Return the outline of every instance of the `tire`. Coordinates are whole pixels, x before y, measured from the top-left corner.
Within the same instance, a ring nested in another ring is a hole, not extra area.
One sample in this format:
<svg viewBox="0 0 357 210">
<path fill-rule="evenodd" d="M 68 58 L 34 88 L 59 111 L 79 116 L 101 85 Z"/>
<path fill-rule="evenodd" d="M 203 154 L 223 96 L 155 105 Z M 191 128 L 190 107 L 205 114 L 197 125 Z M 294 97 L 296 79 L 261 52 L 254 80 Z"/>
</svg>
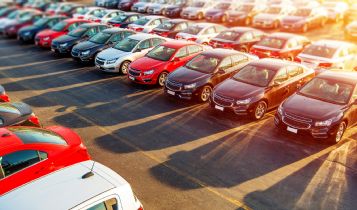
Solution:
<svg viewBox="0 0 357 210">
<path fill-rule="evenodd" d="M 342 121 L 344 122 L 341 122 L 338 126 L 336 133 L 329 138 L 329 141 L 334 144 L 336 144 L 342 140 L 342 138 L 347 126 L 346 123 L 347 122 Z"/>
<path fill-rule="evenodd" d="M 208 85 L 205 85 L 201 90 L 199 94 L 199 99 L 198 97 L 199 102 L 202 102 L 203 103 L 208 101 L 210 96 L 212 92 L 212 87 Z"/>
<path fill-rule="evenodd" d="M 308 25 L 305 23 L 302 28 L 302 32 L 305 33 L 308 31 Z"/>
<path fill-rule="evenodd" d="M 251 115 L 253 119 L 258 120 L 262 119 L 264 116 L 267 110 L 267 103 L 264 101 L 259 101 L 254 108 L 254 110 L 252 114 Z"/>
<path fill-rule="evenodd" d="M 129 66 L 131 62 L 129 61 L 123 61 L 120 67 L 120 70 L 119 70 L 122 75 L 126 75 L 128 74 Z"/>
<path fill-rule="evenodd" d="M 278 29 L 280 25 L 280 22 L 278 21 L 274 21 L 273 26 L 274 29 Z"/>
<path fill-rule="evenodd" d="M 250 17 L 247 17 L 244 22 L 245 25 L 248 26 L 252 23 L 250 22 L 252 22 Z"/>
<path fill-rule="evenodd" d="M 248 53 L 249 51 L 247 47 L 248 46 L 242 46 L 240 49 L 241 52 Z"/>
<path fill-rule="evenodd" d="M 157 83 L 160 87 L 161 87 L 165 86 L 165 82 L 167 78 L 168 74 L 167 72 L 163 72 L 158 76 Z"/>
<path fill-rule="evenodd" d="M 221 19 L 221 23 L 226 23 L 227 21 L 227 15 L 223 15 Z"/>
<path fill-rule="evenodd" d="M 198 21 L 199 20 L 202 20 L 203 18 L 203 14 L 201 13 L 200 12 L 197 16 Z"/>
</svg>

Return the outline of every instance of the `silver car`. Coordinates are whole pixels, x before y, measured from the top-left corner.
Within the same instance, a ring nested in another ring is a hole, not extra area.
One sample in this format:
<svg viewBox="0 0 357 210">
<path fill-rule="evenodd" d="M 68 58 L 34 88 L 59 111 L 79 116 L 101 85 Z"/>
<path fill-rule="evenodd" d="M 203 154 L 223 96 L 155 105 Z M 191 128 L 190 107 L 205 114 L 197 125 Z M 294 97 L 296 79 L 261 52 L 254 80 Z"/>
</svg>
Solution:
<svg viewBox="0 0 357 210">
<path fill-rule="evenodd" d="M 217 36 L 222 31 L 227 29 L 227 28 L 221 25 L 212 23 L 195 23 L 197 24 L 193 24 L 183 31 L 177 34 L 175 38 L 180 40 L 181 39 L 197 42 L 197 43 L 207 45 L 211 39 Z"/>
<path fill-rule="evenodd" d="M 158 2 L 154 3 L 148 7 L 147 12 L 148 14 L 157 15 L 163 15 L 165 13 L 166 7 L 170 5 L 175 3 L 175 1 L 173 0 L 158 0 Z"/>
<path fill-rule="evenodd" d="M 95 62 L 96 67 L 102 71 L 119 73 L 123 74 L 127 74 L 130 63 L 137 59 L 142 57 L 150 50 L 156 46 L 166 41 L 166 39 L 162 37 L 156 35 L 140 33 L 138 34 L 132 35 L 117 43 L 114 47 L 104 50 L 97 55 Z"/>
<path fill-rule="evenodd" d="M 198 0 L 193 3 L 192 6 L 187 7 L 183 9 L 181 13 L 181 17 L 187 19 L 194 20 L 196 19 L 201 20 L 205 18 L 205 14 L 207 10 L 212 9 L 213 9 L 216 4 L 218 4 L 213 1 L 209 0 L 203 1 L 205 0 Z"/>
<path fill-rule="evenodd" d="M 148 33 L 168 19 L 164 17 L 160 16 L 143 16 L 128 26 L 129 29 L 139 32 Z"/>
<path fill-rule="evenodd" d="M 146 13 L 147 11 L 148 6 L 152 4 L 155 0 L 140 0 L 132 6 L 131 10 L 134 12 Z"/>
</svg>

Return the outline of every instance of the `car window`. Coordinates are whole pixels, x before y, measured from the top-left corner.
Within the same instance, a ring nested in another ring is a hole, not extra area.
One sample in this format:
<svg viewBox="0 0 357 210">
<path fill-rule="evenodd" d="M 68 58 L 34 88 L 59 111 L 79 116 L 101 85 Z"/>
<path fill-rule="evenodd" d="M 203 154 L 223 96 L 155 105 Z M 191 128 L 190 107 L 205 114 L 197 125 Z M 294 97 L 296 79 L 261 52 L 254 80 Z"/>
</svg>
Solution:
<svg viewBox="0 0 357 210">
<path fill-rule="evenodd" d="M 182 47 L 184 48 L 179 49 L 175 55 L 175 57 L 180 58 L 188 56 L 188 54 L 187 47 Z"/>
<path fill-rule="evenodd" d="M 201 34 L 203 35 L 207 35 L 215 33 L 215 31 L 214 27 L 210 27 L 206 29 L 205 29 L 203 33 Z"/>
<path fill-rule="evenodd" d="M 290 66 L 286 67 L 287 69 L 289 78 L 297 76 L 303 73 L 303 68 L 298 66 Z"/>
<path fill-rule="evenodd" d="M 153 38 L 152 41 L 154 47 L 164 42 L 166 42 L 162 39 L 158 38 Z"/>
<path fill-rule="evenodd" d="M 244 62 L 248 61 L 248 57 L 243 55 L 233 55 L 232 58 L 232 66 L 236 66 Z"/>
<path fill-rule="evenodd" d="M 129 18 L 129 22 L 133 22 L 137 20 L 138 19 L 140 18 L 137 16 L 132 16 Z"/>
<path fill-rule="evenodd" d="M 87 209 L 88 210 L 118 210 L 118 204 L 117 199 L 113 198 L 109 199 L 103 202 L 97 204 Z"/>
<path fill-rule="evenodd" d="M 253 34 L 251 32 L 247 32 L 249 33 L 245 33 L 242 37 L 241 35 L 240 41 L 245 42 L 253 40 Z"/>
<path fill-rule="evenodd" d="M 280 69 L 278 73 L 276 75 L 274 79 L 274 83 L 276 82 L 281 83 L 286 82 L 284 81 L 288 80 L 288 76 L 287 73 L 286 68 L 281 68 L 283 69 Z"/>
<path fill-rule="evenodd" d="M 287 48 L 295 48 L 299 46 L 299 42 L 298 44 L 297 40 L 293 39 L 291 40 L 289 40 L 287 44 Z"/>
<path fill-rule="evenodd" d="M 35 164 L 43 160 L 47 159 L 47 153 L 35 150 L 23 150 L 21 151 L 17 151 L 0 157 L 0 179 L 11 175 L 17 172 Z"/>
<path fill-rule="evenodd" d="M 232 62 L 231 57 L 226 57 L 228 58 L 223 59 L 219 66 L 219 68 L 225 70 L 232 67 Z"/>
<path fill-rule="evenodd" d="M 41 143 L 50 144 L 63 145 L 67 145 L 66 141 L 60 136 L 57 134 L 51 131 L 37 128 L 17 127 L 12 127 L 7 129 L 12 132 L 15 135 L 25 144 L 43 144 Z"/>
<path fill-rule="evenodd" d="M 96 34 L 97 31 L 95 27 L 94 27 L 90 29 L 84 34 L 87 35 L 90 37 L 91 37 Z"/>
<path fill-rule="evenodd" d="M 99 31 L 101 31 L 107 29 L 107 27 L 105 26 L 99 26 Z"/>
<path fill-rule="evenodd" d="M 153 26 L 157 26 L 161 24 L 161 19 L 157 19 L 153 21 L 152 21 L 151 25 Z"/>
<path fill-rule="evenodd" d="M 79 24 L 78 23 L 75 23 L 71 24 L 68 28 L 69 31 L 71 31 L 75 29 Z"/>
<path fill-rule="evenodd" d="M 120 33 L 118 34 L 114 34 L 110 39 L 111 42 L 115 43 L 121 40 L 122 40 L 122 34 Z"/>
<path fill-rule="evenodd" d="M 150 39 L 146 40 L 145 40 L 140 43 L 138 47 L 140 49 L 147 49 L 151 47 L 150 40 Z"/>
<path fill-rule="evenodd" d="M 179 31 L 182 30 L 186 29 L 187 28 L 187 24 L 185 23 L 181 23 L 177 25 L 176 25 L 174 29 L 175 30 Z"/>
<path fill-rule="evenodd" d="M 202 51 L 203 50 L 201 46 L 195 45 L 189 45 L 188 47 L 188 51 L 189 55 L 191 55 Z"/>
</svg>

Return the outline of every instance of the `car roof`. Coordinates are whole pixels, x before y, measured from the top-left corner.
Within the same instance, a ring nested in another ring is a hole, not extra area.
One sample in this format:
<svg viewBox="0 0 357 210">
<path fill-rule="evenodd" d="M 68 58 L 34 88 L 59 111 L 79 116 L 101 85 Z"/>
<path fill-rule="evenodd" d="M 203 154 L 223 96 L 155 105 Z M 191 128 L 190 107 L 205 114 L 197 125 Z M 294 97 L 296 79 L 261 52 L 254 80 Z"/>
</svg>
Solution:
<svg viewBox="0 0 357 210">
<path fill-rule="evenodd" d="M 117 33 L 124 31 L 128 31 L 128 29 L 113 27 L 112 28 L 108 28 L 102 31 L 104 33 L 108 33 L 112 34 Z"/>
<path fill-rule="evenodd" d="M 211 23 L 196 23 L 190 26 L 206 27 L 215 26 L 219 24 Z"/>
<path fill-rule="evenodd" d="M 68 23 L 81 22 L 89 22 L 89 21 L 82 19 L 73 18 L 69 18 L 69 19 L 62 20 Z"/>
<path fill-rule="evenodd" d="M 322 78 L 331 79 L 341 81 L 345 83 L 350 83 L 348 84 L 356 85 L 357 83 L 357 72 L 347 71 L 325 71 L 317 76 L 317 77 Z"/>
<path fill-rule="evenodd" d="M 264 58 L 262 59 L 256 60 L 251 62 L 249 65 L 260 66 L 264 67 L 269 66 L 269 69 L 276 70 L 278 70 L 285 66 L 290 65 L 300 66 L 302 65 L 295 62 L 284 60 L 272 58 Z"/>
<path fill-rule="evenodd" d="M 217 58 L 222 59 L 229 56 L 234 55 L 239 53 L 238 51 L 234 50 L 218 48 L 214 48 L 216 49 L 210 49 L 203 52 L 202 55 L 206 55 L 208 56 Z"/>
<path fill-rule="evenodd" d="M 335 40 L 329 40 L 325 39 L 323 40 L 319 40 L 315 42 L 312 43 L 312 45 L 319 46 L 324 46 L 332 48 L 338 48 L 346 46 L 352 46 L 353 44 L 348 42 Z"/>
<path fill-rule="evenodd" d="M 189 45 L 199 45 L 194 42 L 190 42 L 185 40 L 172 40 L 165 42 L 160 45 L 172 48 L 179 48 Z"/>
<path fill-rule="evenodd" d="M 83 28 L 88 28 L 98 26 L 106 26 L 106 24 L 96 23 L 90 22 L 92 23 L 86 23 L 79 26 Z"/>
<path fill-rule="evenodd" d="M 57 210 L 70 209 L 77 206 L 82 203 L 109 190 L 116 188 L 130 188 L 129 183 L 120 176 L 102 164 L 96 162 L 92 170 L 93 175 L 83 179 L 82 176 L 89 172 L 94 162 L 89 160 L 61 169 L 30 182 L 5 194 L 0 197 L 1 208 L 10 210 L 11 209 L 22 209 L 31 210 L 46 209 Z"/>
<path fill-rule="evenodd" d="M 162 38 L 162 37 L 152 34 L 138 33 L 139 34 L 134 34 L 129 36 L 130 39 L 138 40 L 139 41 L 151 38 Z"/>
</svg>

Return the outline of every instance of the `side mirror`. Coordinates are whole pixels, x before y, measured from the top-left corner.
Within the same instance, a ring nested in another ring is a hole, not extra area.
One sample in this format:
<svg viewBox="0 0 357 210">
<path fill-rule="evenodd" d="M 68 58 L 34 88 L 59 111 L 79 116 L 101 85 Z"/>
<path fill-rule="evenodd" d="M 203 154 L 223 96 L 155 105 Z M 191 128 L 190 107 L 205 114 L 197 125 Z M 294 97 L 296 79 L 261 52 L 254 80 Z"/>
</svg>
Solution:
<svg viewBox="0 0 357 210">
<path fill-rule="evenodd" d="M 225 74 L 226 72 L 224 69 L 220 68 L 219 68 L 217 72 L 219 74 Z"/>
<path fill-rule="evenodd" d="M 180 57 L 176 57 L 172 59 L 172 62 L 178 62 L 182 59 L 178 58 Z"/>
</svg>

